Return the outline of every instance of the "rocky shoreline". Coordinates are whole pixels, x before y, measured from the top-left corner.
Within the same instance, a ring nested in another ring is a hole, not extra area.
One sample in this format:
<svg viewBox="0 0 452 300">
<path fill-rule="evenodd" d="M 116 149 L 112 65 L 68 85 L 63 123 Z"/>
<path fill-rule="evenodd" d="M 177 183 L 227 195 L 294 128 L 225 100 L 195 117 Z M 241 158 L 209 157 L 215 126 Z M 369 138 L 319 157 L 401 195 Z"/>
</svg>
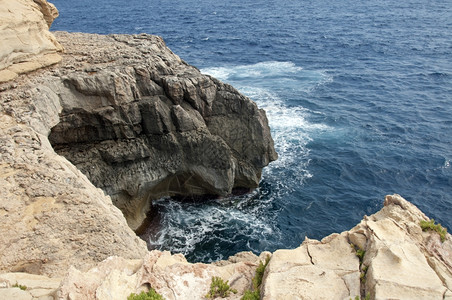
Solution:
<svg viewBox="0 0 452 300">
<path fill-rule="evenodd" d="M 449 233 L 443 243 L 437 231 L 423 231 L 419 223 L 428 219 L 419 209 L 398 195 L 392 195 L 385 198 L 384 207 L 377 213 L 366 217 L 356 226 L 348 231 L 331 234 L 320 241 L 307 239 L 297 249 L 284 249 L 261 253 L 259 257 L 249 252 L 238 253 L 227 260 L 210 264 L 190 263 L 180 254 L 172 254 L 166 251 L 150 251 L 139 259 L 126 259 L 113 255 L 85 272 L 71 266 L 62 277 L 51 277 L 21 273 L 0 273 L 0 297 L 6 299 L 126 299 L 128 295 L 153 288 L 166 299 L 206 299 L 213 276 L 217 276 L 230 283 L 231 288 L 238 292 L 232 293 L 226 299 L 240 299 L 253 285 L 252 281 L 260 262 L 270 258 L 264 273 L 260 290 L 260 299 L 358 299 L 426 299 L 452 299 L 452 242 Z"/>
<path fill-rule="evenodd" d="M 183 61 L 168 49 L 161 38 L 149 35 L 100 35 L 60 32 L 53 34 L 47 30 L 58 13 L 55 7 L 44 0 L 0 0 L 1 36 L 5 41 L 0 47 L 0 250 L 0 299 L 125 299 L 132 293 L 153 288 L 167 299 L 204 299 L 214 275 L 226 280 L 237 293 L 231 293 L 228 299 L 240 299 L 253 285 L 252 281 L 260 262 L 270 258 L 260 288 L 260 299 L 353 299 L 368 296 L 372 299 L 452 299 L 452 243 L 449 233 L 442 242 L 436 231 L 423 231 L 419 223 L 428 219 L 421 211 L 398 195 L 387 196 L 383 208 L 348 231 L 326 237 L 320 241 L 307 239 L 296 249 L 262 253 L 259 257 L 251 253 L 239 253 L 227 260 L 210 264 L 188 263 L 182 255 L 148 250 L 145 243 L 134 232 L 143 221 L 152 201 L 162 195 L 192 197 L 205 195 L 224 196 L 238 190 L 257 188 L 263 167 L 277 158 L 265 113 L 253 102 L 230 86 L 203 74 Z"/>
</svg>

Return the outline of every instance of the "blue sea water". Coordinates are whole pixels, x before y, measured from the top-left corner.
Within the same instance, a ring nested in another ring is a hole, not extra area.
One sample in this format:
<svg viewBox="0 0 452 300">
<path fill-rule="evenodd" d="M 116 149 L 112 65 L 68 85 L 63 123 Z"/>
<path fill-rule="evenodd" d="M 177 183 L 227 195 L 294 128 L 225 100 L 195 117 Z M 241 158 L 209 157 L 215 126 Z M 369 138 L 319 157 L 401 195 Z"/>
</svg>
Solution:
<svg viewBox="0 0 452 300">
<path fill-rule="evenodd" d="M 51 29 L 105 34 L 112 33 L 148 33 L 162 36 L 170 48 L 182 58 L 203 71 L 231 84 L 258 103 L 267 113 L 279 158 L 265 169 L 259 189 L 248 195 L 199 203 L 183 203 L 160 198 L 155 204 L 156 215 L 147 239 L 152 247 L 184 253 L 192 261 L 210 261 L 225 258 L 239 251 L 273 251 L 278 248 L 292 248 L 298 246 L 306 236 L 319 239 L 331 233 L 350 229 L 366 215 L 380 210 L 385 194 L 398 193 L 416 205 L 427 214 L 450 229 L 452 225 L 452 1 L 392 0 L 359 1 L 293 0 L 231 0 L 226 2 L 207 0 L 108 0 L 87 1 L 52 0 L 61 13 Z"/>
</svg>

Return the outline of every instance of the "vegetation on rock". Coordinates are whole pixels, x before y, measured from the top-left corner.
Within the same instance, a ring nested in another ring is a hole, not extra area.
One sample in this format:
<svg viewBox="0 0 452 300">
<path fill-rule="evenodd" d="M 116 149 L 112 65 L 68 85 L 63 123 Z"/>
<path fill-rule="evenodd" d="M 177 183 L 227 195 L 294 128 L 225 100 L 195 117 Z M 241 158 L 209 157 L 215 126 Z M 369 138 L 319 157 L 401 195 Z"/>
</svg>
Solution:
<svg viewBox="0 0 452 300">
<path fill-rule="evenodd" d="M 223 281 L 223 279 L 219 277 L 214 276 L 213 278 L 212 276 L 212 281 L 210 286 L 210 290 L 206 296 L 204 297 L 211 299 L 218 297 L 220 297 L 224 298 L 229 296 L 230 292 L 237 293 L 237 290 L 233 289 L 231 289 L 228 283 L 228 281 Z"/>
<path fill-rule="evenodd" d="M 355 299 L 353 300 L 370 300 L 370 294 L 369 293 L 364 297 L 366 298 L 362 298 L 359 296 L 355 296 Z M 351 298 L 349 299 L 351 300 Z"/>
<path fill-rule="evenodd" d="M 262 281 L 265 269 L 269 262 L 271 256 L 267 256 L 265 262 L 265 263 L 260 262 L 259 265 L 256 270 L 256 273 L 253 279 L 253 290 L 246 290 L 241 300 L 259 300 L 260 298 L 260 288 Z"/>
<path fill-rule="evenodd" d="M 20 289 L 25 291 L 26 289 L 27 291 L 27 287 L 25 285 L 21 285 L 17 283 L 13 285 L 13 287 L 17 287 L 20 288 Z"/>
<path fill-rule="evenodd" d="M 447 230 L 446 228 L 441 226 L 441 224 L 435 224 L 435 220 L 434 219 L 430 219 L 429 221 L 422 220 L 420 221 L 420 225 L 423 231 L 432 230 L 437 232 L 440 236 L 441 241 L 444 242 L 446 238 Z"/>
<path fill-rule="evenodd" d="M 353 244 L 350 244 L 351 248 L 355 250 L 356 254 L 356 255 L 359 259 L 360 263 L 360 267 L 362 265 L 363 261 L 366 251 L 361 249 Z"/>
<path fill-rule="evenodd" d="M 132 294 L 128 296 L 127 300 L 164 300 L 163 296 L 162 296 L 156 292 L 152 287 L 147 293 L 143 291 L 139 294 L 132 293 Z"/>
</svg>

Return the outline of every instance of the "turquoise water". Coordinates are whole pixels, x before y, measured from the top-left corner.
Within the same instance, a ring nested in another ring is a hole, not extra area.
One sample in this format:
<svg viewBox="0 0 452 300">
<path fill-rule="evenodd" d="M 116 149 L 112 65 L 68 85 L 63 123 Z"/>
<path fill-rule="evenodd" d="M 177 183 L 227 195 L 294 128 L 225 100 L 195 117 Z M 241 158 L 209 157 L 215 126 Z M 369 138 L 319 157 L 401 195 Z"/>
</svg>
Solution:
<svg viewBox="0 0 452 300">
<path fill-rule="evenodd" d="M 259 251 L 297 247 L 305 237 L 316 238 L 351 228 L 366 215 L 380 210 L 385 194 L 398 193 L 415 204 L 429 216 L 450 228 L 452 224 L 452 146 L 452 1 L 430 1 L 410 0 L 402 2 L 385 0 L 369 1 L 255 1 L 245 0 L 220 3 L 213 1 L 122 1 L 116 0 L 80 1 L 54 0 L 61 13 L 51 29 L 100 33 L 150 33 L 162 36 L 173 51 L 201 70 L 233 85 L 266 109 L 279 158 L 264 170 L 260 188 L 249 195 L 199 203 L 183 203 L 164 198 L 155 202 L 156 215 L 151 229 L 145 237 L 151 247 L 184 253 L 192 261 L 210 261 L 224 258 L 239 251 Z"/>
</svg>

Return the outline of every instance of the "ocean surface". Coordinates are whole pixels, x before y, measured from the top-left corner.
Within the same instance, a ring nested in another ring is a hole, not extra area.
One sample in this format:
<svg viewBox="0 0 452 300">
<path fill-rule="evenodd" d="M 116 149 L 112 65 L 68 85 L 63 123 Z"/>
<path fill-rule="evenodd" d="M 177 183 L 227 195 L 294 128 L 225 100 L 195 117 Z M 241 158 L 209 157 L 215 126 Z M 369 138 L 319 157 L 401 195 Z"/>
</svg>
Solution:
<svg viewBox="0 0 452 300">
<path fill-rule="evenodd" d="M 226 258 L 240 251 L 262 251 L 297 247 L 305 237 L 319 239 L 329 234 L 350 229 L 366 215 L 374 213 L 382 207 L 385 194 L 399 193 L 430 216 L 451 230 L 452 221 L 452 0 L 435 1 L 415 0 L 334 1 L 316 0 L 231 0 L 226 2 L 207 0 L 96 0 L 52 0 L 61 13 L 50 29 L 106 34 L 113 33 L 148 33 L 162 36 L 170 48 L 183 59 L 201 70 L 231 84 L 266 110 L 279 159 L 265 168 L 259 189 L 248 195 L 197 203 L 183 203 L 165 199 L 156 200 L 154 221 L 146 237 L 152 247 L 185 254 L 190 261 L 213 261 Z"/>
</svg>

